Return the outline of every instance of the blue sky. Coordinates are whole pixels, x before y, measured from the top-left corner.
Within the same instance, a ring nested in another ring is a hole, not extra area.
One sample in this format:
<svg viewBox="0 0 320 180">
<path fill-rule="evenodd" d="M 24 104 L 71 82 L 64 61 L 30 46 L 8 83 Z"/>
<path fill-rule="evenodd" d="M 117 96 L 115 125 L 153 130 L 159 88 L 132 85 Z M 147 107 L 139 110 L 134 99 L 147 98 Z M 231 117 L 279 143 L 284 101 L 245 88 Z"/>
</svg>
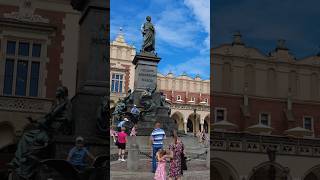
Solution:
<svg viewBox="0 0 320 180">
<path fill-rule="evenodd" d="M 141 25 L 145 22 L 145 17 L 149 15 L 152 17 L 152 22 L 155 26 L 156 30 L 156 51 L 162 59 L 159 64 L 158 69 L 161 74 L 166 74 L 170 71 L 176 75 L 180 75 L 184 72 L 193 77 L 198 73 L 202 79 L 209 79 L 210 73 L 210 59 L 209 55 L 210 43 L 210 0 L 124 0 L 111 0 L 110 7 L 110 22 L 111 40 L 115 39 L 120 27 L 122 27 L 125 37 L 127 43 L 135 46 L 137 51 L 141 50 L 142 36 L 140 30 Z"/>
<path fill-rule="evenodd" d="M 232 40 L 232 33 L 239 30 L 243 36 L 243 39 L 246 45 L 252 47 L 256 47 L 266 54 L 274 50 L 278 39 L 286 39 L 286 44 L 292 54 L 299 59 L 308 56 L 317 54 L 320 50 L 319 48 L 320 42 L 320 13 L 319 9 L 320 5 L 320 0 L 310 0 L 306 1 L 296 0 L 213 0 L 211 4 L 211 17 L 213 20 L 211 24 L 213 37 L 211 40 L 213 47 L 215 47 L 223 43 L 230 43 Z"/>
</svg>

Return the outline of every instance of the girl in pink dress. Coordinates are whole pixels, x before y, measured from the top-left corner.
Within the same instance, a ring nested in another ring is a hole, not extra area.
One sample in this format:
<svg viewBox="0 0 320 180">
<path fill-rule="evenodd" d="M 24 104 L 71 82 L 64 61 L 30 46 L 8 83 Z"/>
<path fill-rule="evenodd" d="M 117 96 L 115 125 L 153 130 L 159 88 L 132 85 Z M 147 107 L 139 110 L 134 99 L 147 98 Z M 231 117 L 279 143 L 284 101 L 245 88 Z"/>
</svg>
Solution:
<svg viewBox="0 0 320 180">
<path fill-rule="evenodd" d="M 115 128 L 115 126 L 111 126 L 110 131 L 110 135 L 113 139 L 114 143 L 116 142 L 117 136 L 118 136 L 116 131 L 114 130 Z"/>
<path fill-rule="evenodd" d="M 137 125 L 134 125 L 131 131 L 130 136 L 136 136 L 137 132 Z"/>
<path fill-rule="evenodd" d="M 162 149 L 158 151 L 157 154 L 158 163 L 154 178 L 154 180 L 166 180 L 167 175 L 166 170 L 166 159 L 168 156 L 166 155 L 166 151 Z"/>
</svg>

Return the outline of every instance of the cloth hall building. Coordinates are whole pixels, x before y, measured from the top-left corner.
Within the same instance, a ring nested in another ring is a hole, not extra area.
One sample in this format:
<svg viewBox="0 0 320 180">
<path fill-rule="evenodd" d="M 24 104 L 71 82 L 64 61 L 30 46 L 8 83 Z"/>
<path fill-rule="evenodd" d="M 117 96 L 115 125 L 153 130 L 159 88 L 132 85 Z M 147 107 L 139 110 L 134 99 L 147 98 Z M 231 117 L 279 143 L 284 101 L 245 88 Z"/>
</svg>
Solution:
<svg viewBox="0 0 320 180">
<path fill-rule="evenodd" d="M 267 55 L 257 49 L 246 46 L 242 39 L 240 33 L 235 33 L 233 43 L 223 44 L 211 50 L 211 69 L 214 75 L 214 81 L 212 85 L 213 103 L 211 109 L 212 126 L 213 130 L 211 136 L 212 140 L 211 147 L 211 170 L 216 180 L 262 180 L 273 179 L 278 180 L 282 179 L 293 180 L 315 180 L 320 179 L 320 110 L 320 55 L 314 55 L 301 59 L 296 59 L 286 46 L 284 40 L 279 40 L 275 49 Z"/>
</svg>

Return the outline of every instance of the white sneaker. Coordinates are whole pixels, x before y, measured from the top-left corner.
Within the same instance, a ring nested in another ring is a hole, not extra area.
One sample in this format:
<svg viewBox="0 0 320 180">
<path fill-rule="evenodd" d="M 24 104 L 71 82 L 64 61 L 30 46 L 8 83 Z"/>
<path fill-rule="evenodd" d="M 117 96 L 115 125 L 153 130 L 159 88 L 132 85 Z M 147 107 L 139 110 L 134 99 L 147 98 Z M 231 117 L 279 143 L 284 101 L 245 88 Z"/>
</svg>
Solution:
<svg viewBox="0 0 320 180">
<path fill-rule="evenodd" d="M 127 161 L 125 159 L 121 159 L 122 163 L 123 162 Z"/>
<path fill-rule="evenodd" d="M 118 158 L 118 161 L 122 161 L 122 159 L 120 158 Z"/>
</svg>

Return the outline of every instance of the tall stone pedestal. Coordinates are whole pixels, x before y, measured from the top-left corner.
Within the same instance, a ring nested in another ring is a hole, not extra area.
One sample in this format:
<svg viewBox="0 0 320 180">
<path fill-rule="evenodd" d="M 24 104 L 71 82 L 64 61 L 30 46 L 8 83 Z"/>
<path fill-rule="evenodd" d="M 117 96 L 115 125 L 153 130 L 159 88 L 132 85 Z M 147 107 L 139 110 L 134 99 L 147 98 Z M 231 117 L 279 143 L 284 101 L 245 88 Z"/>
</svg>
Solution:
<svg viewBox="0 0 320 180">
<path fill-rule="evenodd" d="M 177 129 L 176 124 L 175 124 L 173 119 L 171 119 L 167 112 L 167 108 L 163 107 L 158 107 L 156 110 L 155 114 L 145 116 L 143 121 L 140 121 L 138 124 L 138 136 L 150 136 L 155 126 L 155 122 L 160 122 L 162 127 L 164 130 L 167 136 L 169 136 L 171 135 L 173 130 L 176 129 Z"/>
<path fill-rule="evenodd" d="M 136 55 L 132 63 L 135 64 L 135 72 L 134 91 L 132 95 L 133 97 L 133 104 L 136 104 L 139 108 L 143 107 L 143 103 L 141 98 L 143 94 L 147 89 L 154 90 L 157 86 L 157 66 L 161 58 L 152 53 L 148 52 L 141 52 Z M 154 104 L 154 109 L 150 112 L 143 116 L 143 120 L 138 123 L 138 136 L 149 136 L 154 128 L 156 122 L 160 122 L 167 135 L 170 135 L 173 129 L 176 129 L 176 126 L 174 122 L 170 117 L 168 113 L 168 108 L 161 105 L 161 96 L 160 92 L 155 91 L 152 95 L 152 100 Z"/>
<path fill-rule="evenodd" d="M 72 100 L 72 112 L 74 124 L 74 136 L 82 136 L 86 139 L 97 139 L 101 138 L 97 134 L 97 119 L 99 106 L 101 106 L 102 98 L 109 95 L 109 47 L 108 49 L 109 39 L 108 25 L 109 19 L 109 5 L 107 1 L 91 0 L 72 0 L 71 3 L 74 8 L 82 13 L 79 23 L 80 27 L 79 54 L 77 69 L 77 89 L 75 97 Z M 107 146 L 103 149 L 107 151 L 108 147 Z M 95 142 L 100 142 L 99 140 Z"/>
<path fill-rule="evenodd" d="M 134 90 L 137 91 L 142 91 L 147 89 L 148 88 L 154 89 L 156 87 L 157 81 L 157 65 L 159 62 L 161 58 L 158 57 L 152 53 L 144 52 L 136 54 L 136 55 L 132 63 L 136 65 L 135 69 L 135 73 Z"/>
</svg>

